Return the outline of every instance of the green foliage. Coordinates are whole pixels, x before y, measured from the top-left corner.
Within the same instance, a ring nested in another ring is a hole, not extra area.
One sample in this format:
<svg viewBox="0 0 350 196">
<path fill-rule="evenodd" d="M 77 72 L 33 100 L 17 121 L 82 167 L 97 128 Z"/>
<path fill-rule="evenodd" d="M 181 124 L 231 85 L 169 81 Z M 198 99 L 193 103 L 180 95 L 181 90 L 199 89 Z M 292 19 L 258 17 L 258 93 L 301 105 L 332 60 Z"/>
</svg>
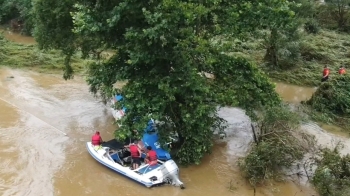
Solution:
<svg viewBox="0 0 350 196">
<path fill-rule="evenodd" d="M 299 60 L 300 55 L 299 48 L 299 34 L 298 29 L 301 24 L 292 8 L 297 7 L 297 6 L 294 2 L 270 0 L 262 2 L 256 1 L 254 2 L 259 5 L 255 7 L 257 8 L 256 12 L 262 13 L 259 22 L 262 24 L 258 25 L 267 30 L 268 31 L 262 31 L 264 41 L 263 43 L 266 49 L 265 60 L 266 61 L 275 68 L 289 67 Z"/>
<path fill-rule="evenodd" d="M 350 120 L 350 107 L 349 103 L 350 99 L 350 89 L 348 85 L 350 81 L 350 77 L 347 75 L 343 75 L 339 76 L 335 76 L 329 81 L 322 84 L 313 95 L 310 100 L 307 101 L 306 104 L 309 105 L 313 112 L 309 112 L 312 118 L 319 121 L 329 123 L 333 123 L 339 126 L 344 127 L 348 127 Z"/>
<path fill-rule="evenodd" d="M 31 12 L 32 8 L 32 0 L 0 0 L 0 24 L 3 24 L 10 21 L 12 19 L 19 18 L 23 20 L 24 26 L 21 30 L 26 34 L 31 34 L 31 31 L 33 27 L 32 14 Z"/>
<path fill-rule="evenodd" d="M 317 86 L 321 84 L 320 80 L 322 76 L 323 67 L 326 65 L 331 69 L 331 77 L 337 74 L 338 69 L 340 65 L 345 65 L 348 70 L 347 64 L 350 64 L 350 54 L 347 47 L 350 45 L 350 34 L 343 33 L 327 30 L 322 30 L 317 34 L 312 34 L 302 33 L 300 47 L 301 56 L 300 58 L 300 62 L 296 63 L 292 68 L 274 70 L 264 66 L 264 59 L 265 49 L 261 46 L 264 40 L 254 39 L 247 40 L 246 42 L 240 44 L 236 44 L 229 54 L 238 56 L 242 56 L 259 65 L 268 73 L 269 77 L 284 82 L 298 85 L 309 86 Z"/>
<path fill-rule="evenodd" d="M 309 20 L 309 21 L 305 23 L 304 28 L 307 33 L 311 33 L 316 34 L 320 31 L 320 27 L 317 21 L 315 20 Z"/>
<path fill-rule="evenodd" d="M 255 144 L 249 154 L 244 159 L 240 161 L 240 166 L 246 177 L 254 187 L 268 179 L 279 179 L 281 176 L 283 167 L 285 169 L 291 167 L 294 162 L 301 159 L 306 151 L 307 150 L 300 145 L 300 141 L 296 137 L 296 129 L 298 126 L 299 119 L 297 115 L 291 112 L 284 106 L 279 106 L 266 109 L 258 121 L 257 128 L 254 128 Z"/>
<path fill-rule="evenodd" d="M 72 31 L 73 27 L 73 23 L 70 14 L 73 10 L 74 1 L 68 0 L 57 1 L 55 0 L 35 0 L 33 3 L 33 11 L 32 11 L 34 19 L 33 19 L 35 24 L 34 35 L 40 49 L 61 49 L 66 56 L 64 63 L 65 67 L 65 71 L 63 76 L 66 80 L 72 77 L 73 71 L 71 64 L 71 58 L 76 50 L 76 44 L 77 40 L 75 35 Z"/>
<path fill-rule="evenodd" d="M 306 103 L 310 105 L 314 109 L 320 112 L 329 113 L 335 114 L 344 117 L 350 117 L 350 89 L 349 85 L 350 80 L 350 76 L 346 75 L 341 75 L 339 76 L 335 76 L 329 81 L 322 84 L 313 95 Z"/>
<path fill-rule="evenodd" d="M 304 23 L 304 28 L 307 33 L 311 33 L 316 34 L 320 31 L 320 26 L 316 18 L 317 13 L 318 9 L 318 4 L 316 4 L 314 0 L 298 0 L 294 2 L 298 3 L 292 8 L 293 10 L 296 14 L 296 16 L 301 23 Z"/>
<path fill-rule="evenodd" d="M 292 4 L 292 9 L 296 14 L 297 17 L 305 22 L 306 22 L 310 19 L 313 19 L 315 16 L 317 12 L 318 8 L 318 3 L 315 3 L 315 0 L 294 0 L 295 4 Z"/>
<path fill-rule="evenodd" d="M 350 18 L 348 6 L 350 5 L 350 0 L 326 0 L 326 6 L 327 10 L 330 14 L 331 18 L 336 22 L 339 29 L 344 31 L 348 30 L 349 26 L 349 16 Z"/>
<path fill-rule="evenodd" d="M 339 153 L 337 148 L 333 150 L 327 149 L 323 150 L 322 154 L 322 158 L 320 159 L 312 181 L 320 195 L 321 196 L 345 196 L 349 195 L 350 191 L 350 155 L 342 156 Z"/>
<path fill-rule="evenodd" d="M 222 53 L 229 43 L 211 42 L 218 37 L 224 35 L 229 36 L 244 37 L 246 33 L 252 29 L 246 21 L 242 22 L 242 17 L 239 13 L 240 9 L 243 15 L 249 8 L 249 1 L 238 1 L 242 4 L 232 1 L 194 1 L 190 2 L 165 0 L 161 1 L 125 1 L 117 2 L 107 1 L 78 3 L 73 6 L 76 10 L 72 13 L 74 29 L 78 41 L 74 42 L 86 54 L 97 52 L 112 48 L 117 51 L 110 59 L 101 59 L 90 66 L 88 80 L 91 92 L 101 95 L 104 100 L 112 96 L 116 91 L 113 87 L 114 82 L 128 80 L 127 84 L 120 90 L 126 99 L 120 102 L 117 108 L 123 105 L 128 108 L 128 114 L 121 120 L 123 125 L 116 133 L 116 138 L 124 138 L 130 134 L 131 130 L 137 130 L 142 131 L 150 118 L 168 122 L 166 126 L 159 126 L 159 134 L 164 139 L 174 130 L 180 135 L 181 143 L 177 156 L 181 163 L 199 163 L 202 156 L 210 151 L 212 144 L 212 134 L 215 129 L 223 129 L 222 120 L 216 114 L 218 105 L 228 104 L 242 107 L 250 111 L 254 109 L 272 105 L 279 104 L 280 100 L 266 76 L 253 65 L 244 59 L 228 56 Z M 204 76 L 204 72 L 214 74 L 215 79 L 209 79 Z M 53 16 L 45 13 L 46 18 L 49 22 Z M 38 33 L 46 34 L 39 29 Z M 138 121 L 134 122 L 135 117 Z"/>
</svg>

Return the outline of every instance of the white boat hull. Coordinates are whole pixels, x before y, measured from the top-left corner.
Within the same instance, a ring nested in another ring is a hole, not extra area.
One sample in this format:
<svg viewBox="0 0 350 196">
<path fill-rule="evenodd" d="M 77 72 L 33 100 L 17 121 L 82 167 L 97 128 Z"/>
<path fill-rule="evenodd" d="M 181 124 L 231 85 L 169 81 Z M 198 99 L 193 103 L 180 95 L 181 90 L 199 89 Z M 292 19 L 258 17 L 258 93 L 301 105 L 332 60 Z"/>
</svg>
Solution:
<svg viewBox="0 0 350 196">
<path fill-rule="evenodd" d="M 150 187 L 166 183 L 170 184 L 184 188 L 183 183 L 179 179 L 179 170 L 176 164 L 173 160 L 169 160 L 165 162 L 159 161 L 158 162 L 157 166 L 150 166 L 147 164 L 141 165 L 137 170 L 131 170 L 129 166 L 124 166 L 114 161 L 111 157 L 109 153 L 109 147 L 100 147 L 97 151 L 91 143 L 92 142 L 87 142 L 86 145 L 88 151 L 93 158 L 105 166 L 116 172 L 129 178 L 147 187 Z"/>
</svg>

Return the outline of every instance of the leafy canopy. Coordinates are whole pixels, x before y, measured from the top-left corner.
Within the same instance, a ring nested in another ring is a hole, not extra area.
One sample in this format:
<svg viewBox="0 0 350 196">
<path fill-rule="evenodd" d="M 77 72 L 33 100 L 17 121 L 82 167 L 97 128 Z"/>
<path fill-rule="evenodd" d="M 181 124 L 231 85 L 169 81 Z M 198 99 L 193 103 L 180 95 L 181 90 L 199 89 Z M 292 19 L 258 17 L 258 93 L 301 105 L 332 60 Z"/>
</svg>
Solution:
<svg viewBox="0 0 350 196">
<path fill-rule="evenodd" d="M 124 126 L 116 131 L 116 138 L 124 138 L 134 130 L 142 131 L 150 118 L 166 122 L 165 126 L 159 126 L 159 133 L 162 138 L 166 138 L 174 130 L 180 135 L 181 143 L 177 152 L 177 156 L 182 163 L 199 163 L 203 155 L 211 150 L 212 143 L 211 139 L 214 129 L 223 129 L 222 120 L 216 114 L 218 106 L 227 104 L 244 108 L 251 113 L 255 109 L 280 103 L 280 100 L 268 78 L 254 65 L 244 59 L 226 55 L 225 51 L 231 44 L 221 41 L 220 37 L 243 37 L 254 30 L 254 26 L 246 17 L 245 13 L 252 12 L 253 1 L 211 0 L 204 1 L 200 0 L 187 1 L 175 0 L 153 0 L 149 1 L 131 0 L 120 1 L 86 1 L 62 8 L 66 4 L 56 1 L 57 10 L 62 9 L 64 13 L 71 12 L 72 21 L 68 21 L 67 14 L 47 13 L 38 16 L 42 27 L 51 33 L 55 43 L 61 38 L 66 46 L 55 44 L 62 49 L 67 50 L 71 47 L 80 49 L 85 57 L 91 57 L 94 53 L 98 60 L 90 65 L 87 80 L 93 93 L 101 95 L 105 99 L 114 95 L 118 91 L 112 87 L 116 82 L 127 80 L 127 84 L 119 91 L 125 98 L 117 107 L 124 106 L 128 108 L 128 113 L 121 121 Z M 49 24 L 44 22 L 44 16 L 49 17 L 48 21 L 54 22 L 55 18 L 60 17 L 64 20 L 55 30 Z M 106 50 L 114 50 L 112 57 L 107 59 L 101 59 L 101 53 Z M 46 43 L 48 34 L 38 28 L 37 35 L 44 38 L 38 42 Z M 62 27 L 65 22 L 69 28 L 73 24 L 74 36 Z M 67 34 L 67 38 L 57 36 L 60 27 Z M 208 79 L 203 73 L 212 73 L 216 79 Z M 41 11 L 48 6 L 42 3 Z M 255 15 L 249 19 L 259 16 Z M 134 122 L 135 117 L 138 121 Z"/>
</svg>

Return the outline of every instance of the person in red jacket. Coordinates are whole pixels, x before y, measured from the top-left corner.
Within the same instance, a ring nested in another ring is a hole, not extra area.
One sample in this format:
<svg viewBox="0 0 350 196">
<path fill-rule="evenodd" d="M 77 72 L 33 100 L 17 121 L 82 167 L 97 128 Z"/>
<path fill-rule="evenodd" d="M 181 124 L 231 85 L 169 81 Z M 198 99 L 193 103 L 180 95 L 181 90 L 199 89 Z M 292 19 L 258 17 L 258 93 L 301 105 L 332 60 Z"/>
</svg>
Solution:
<svg viewBox="0 0 350 196">
<path fill-rule="evenodd" d="M 328 80 L 329 78 L 330 70 L 327 66 L 327 64 L 324 68 L 323 72 L 323 76 L 321 80 L 321 82 L 324 82 Z"/>
<path fill-rule="evenodd" d="M 338 75 L 343 75 L 347 72 L 346 71 L 344 66 L 341 66 L 339 69 L 338 73 L 340 74 Z"/>
<path fill-rule="evenodd" d="M 148 149 L 147 155 L 145 161 L 145 162 L 149 164 L 150 166 L 158 164 L 157 163 L 157 156 L 156 151 L 152 150 L 152 147 L 151 146 L 147 146 L 147 151 Z"/>
<path fill-rule="evenodd" d="M 138 140 L 135 140 L 134 143 L 132 143 L 128 146 L 131 154 L 132 162 L 132 169 L 134 170 L 138 168 L 141 163 L 141 151 L 138 145 Z"/>
<path fill-rule="evenodd" d="M 103 142 L 101 135 L 100 137 L 100 133 L 101 132 L 97 131 L 96 132 L 92 137 L 92 138 L 91 142 L 93 146 L 100 146 Z"/>
</svg>

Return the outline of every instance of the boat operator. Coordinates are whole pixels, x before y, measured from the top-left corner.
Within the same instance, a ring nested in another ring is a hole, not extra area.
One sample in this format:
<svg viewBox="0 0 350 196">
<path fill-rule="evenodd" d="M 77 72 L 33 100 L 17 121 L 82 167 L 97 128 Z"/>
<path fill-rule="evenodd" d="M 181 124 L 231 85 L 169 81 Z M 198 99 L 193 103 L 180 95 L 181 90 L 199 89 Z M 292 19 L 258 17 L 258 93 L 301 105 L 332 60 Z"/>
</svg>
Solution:
<svg viewBox="0 0 350 196">
<path fill-rule="evenodd" d="M 156 151 L 152 150 L 152 147 L 151 146 L 147 146 L 147 150 L 148 150 L 145 161 L 146 163 L 147 165 L 147 163 L 151 166 L 156 165 L 157 163 L 157 156 Z"/>
</svg>

